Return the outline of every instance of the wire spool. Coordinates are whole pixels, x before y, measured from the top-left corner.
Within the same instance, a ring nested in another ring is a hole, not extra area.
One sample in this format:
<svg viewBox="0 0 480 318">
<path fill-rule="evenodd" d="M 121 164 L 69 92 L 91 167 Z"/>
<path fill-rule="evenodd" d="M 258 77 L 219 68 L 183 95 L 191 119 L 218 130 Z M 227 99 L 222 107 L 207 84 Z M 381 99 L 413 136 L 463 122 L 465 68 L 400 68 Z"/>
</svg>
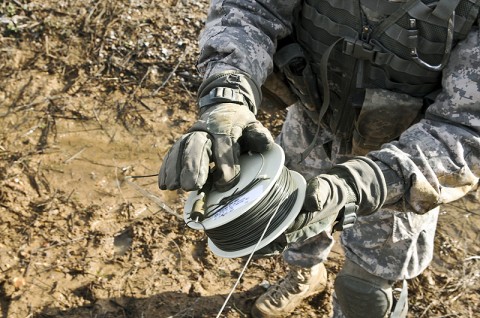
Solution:
<svg viewBox="0 0 480 318">
<path fill-rule="evenodd" d="M 275 144 L 272 149 L 261 154 L 255 153 L 244 154 L 240 158 L 240 164 L 241 172 L 238 184 L 230 190 L 223 192 L 213 190 L 207 193 L 197 191 L 190 194 L 184 206 L 184 219 L 189 227 L 198 230 L 204 230 L 208 238 L 208 245 L 214 254 L 228 258 L 242 257 L 266 246 L 282 234 L 295 219 L 302 207 L 305 194 L 306 183 L 304 178 L 297 172 L 288 170 L 284 165 L 285 157 L 282 148 Z"/>
</svg>

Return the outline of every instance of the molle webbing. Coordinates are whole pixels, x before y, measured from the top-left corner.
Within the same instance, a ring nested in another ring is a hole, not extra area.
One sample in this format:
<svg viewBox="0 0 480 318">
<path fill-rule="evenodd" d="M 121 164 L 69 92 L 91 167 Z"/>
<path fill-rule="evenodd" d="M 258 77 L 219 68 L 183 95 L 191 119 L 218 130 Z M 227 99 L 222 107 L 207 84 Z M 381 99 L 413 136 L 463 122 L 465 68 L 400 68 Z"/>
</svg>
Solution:
<svg viewBox="0 0 480 318">
<path fill-rule="evenodd" d="M 339 58 L 339 62 L 331 61 L 330 71 L 342 72 L 342 66 L 347 57 L 340 57 L 342 55 L 365 61 L 361 80 L 357 79 L 357 88 L 373 87 L 393 90 L 414 96 L 421 97 L 438 88 L 441 71 L 428 69 L 414 61 L 412 57 L 412 46 L 416 49 L 419 56 L 429 64 L 439 64 L 445 55 L 445 41 L 447 37 L 449 17 L 454 13 L 453 45 L 467 36 L 478 14 L 478 1 L 464 0 L 418 1 L 420 0 L 409 1 L 405 4 L 393 3 L 386 1 L 363 0 L 362 4 L 390 17 L 372 28 L 365 23 L 361 13 L 359 1 L 345 0 L 338 1 L 330 0 L 317 1 L 313 0 L 306 0 L 302 8 L 297 35 L 299 42 L 306 48 L 314 62 L 318 63 L 326 49 L 339 38 L 344 38 L 343 50 L 338 49 L 334 59 Z M 436 6 L 429 7 L 429 3 L 435 3 Z M 415 19 L 414 30 L 411 19 Z"/>
</svg>

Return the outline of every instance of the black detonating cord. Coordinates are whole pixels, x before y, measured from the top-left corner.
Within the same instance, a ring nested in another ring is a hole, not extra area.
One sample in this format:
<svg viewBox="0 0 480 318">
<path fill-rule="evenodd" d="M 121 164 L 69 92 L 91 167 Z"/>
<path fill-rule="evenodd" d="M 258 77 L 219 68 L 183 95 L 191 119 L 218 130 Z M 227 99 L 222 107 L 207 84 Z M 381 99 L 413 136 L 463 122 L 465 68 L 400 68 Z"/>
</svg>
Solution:
<svg viewBox="0 0 480 318">
<path fill-rule="evenodd" d="M 280 226 L 283 221 L 287 218 L 296 201 L 298 190 L 289 170 L 284 167 L 277 181 L 266 195 L 254 206 L 237 218 L 228 223 L 216 228 L 205 230 L 206 234 L 216 246 L 225 251 L 236 251 L 253 246 L 258 242 L 262 235 L 271 218 L 275 214 L 264 236 L 267 237 L 276 229 Z M 257 179 L 251 182 L 258 183 Z"/>
</svg>

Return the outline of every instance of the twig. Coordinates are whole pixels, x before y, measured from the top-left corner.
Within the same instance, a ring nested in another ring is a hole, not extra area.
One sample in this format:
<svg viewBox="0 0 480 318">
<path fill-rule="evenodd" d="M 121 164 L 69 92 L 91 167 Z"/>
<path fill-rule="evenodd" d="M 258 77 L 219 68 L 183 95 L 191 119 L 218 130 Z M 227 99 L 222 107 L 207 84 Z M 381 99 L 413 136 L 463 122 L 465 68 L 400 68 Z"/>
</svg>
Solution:
<svg viewBox="0 0 480 318">
<path fill-rule="evenodd" d="M 134 96 L 137 91 L 141 86 L 146 78 L 149 74 L 151 70 L 150 67 L 149 67 L 142 78 L 139 83 L 135 88 L 130 95 L 130 97 L 134 97 Z"/>
<path fill-rule="evenodd" d="M 20 89 L 17 95 L 7 110 L 4 114 L 0 114 L 0 117 L 5 117 L 11 113 L 11 110 L 15 108 L 17 103 L 18 103 L 23 96 L 26 90 L 31 83 L 33 79 L 33 77 L 31 76 L 26 84 L 23 85 Z"/>
<path fill-rule="evenodd" d="M 183 267 L 182 254 L 180 246 L 172 239 L 170 242 L 172 242 L 178 250 L 179 256 L 179 264 L 180 262 L 179 266 L 180 272 L 182 271 Z"/>
<path fill-rule="evenodd" d="M 144 189 L 135 183 L 128 180 L 128 175 L 125 179 L 125 182 L 131 186 L 141 194 L 145 197 L 149 199 L 154 202 L 163 209 L 170 214 L 173 215 L 178 218 L 178 219 L 183 221 L 183 218 L 179 215 L 172 209 L 165 204 L 162 200 L 148 191 L 148 190 Z"/>
<path fill-rule="evenodd" d="M 72 156 L 66 160 L 64 161 L 64 165 L 65 164 L 73 160 L 86 150 L 88 147 L 86 146 L 84 147 Z"/>
<path fill-rule="evenodd" d="M 48 146 L 48 139 L 49 135 L 53 128 L 55 124 L 55 122 L 51 116 L 48 112 L 44 118 L 42 118 L 43 122 L 43 127 L 41 130 L 41 132 L 36 146 L 36 150 L 43 153 L 44 149 Z"/>
<path fill-rule="evenodd" d="M 91 163 L 92 164 L 101 166 L 106 167 L 115 167 L 113 168 L 117 167 L 115 165 L 105 164 L 94 161 L 87 158 L 82 158 L 84 157 L 78 159 L 80 160 Z"/>
<path fill-rule="evenodd" d="M 71 196 L 72 196 L 75 191 L 75 189 L 73 189 L 69 194 L 65 200 L 66 202 L 70 201 Z"/>
<path fill-rule="evenodd" d="M 19 106 L 16 108 L 15 112 L 17 112 L 29 109 L 30 108 L 39 105 L 43 103 L 47 103 L 61 98 L 63 97 L 58 95 L 54 95 L 52 96 L 48 96 L 38 101 L 33 102 Z"/>
<path fill-rule="evenodd" d="M 105 133 L 109 138 L 111 142 L 112 141 L 115 135 L 110 135 L 110 134 L 106 129 L 100 120 L 97 113 L 96 109 L 94 107 L 93 111 L 95 118 L 100 126 L 100 127 Z"/>
<path fill-rule="evenodd" d="M 83 237 L 76 238 L 68 241 L 60 242 L 53 244 L 47 247 L 41 248 L 39 248 L 33 251 L 33 252 L 37 253 L 36 252 L 44 251 L 58 246 L 61 246 L 76 242 L 89 238 L 91 236 L 81 236 Z"/>
<path fill-rule="evenodd" d="M 248 315 L 246 314 L 238 308 L 235 301 L 233 301 L 233 305 L 232 303 L 234 309 L 238 311 L 243 317 L 247 317 Z"/>
<path fill-rule="evenodd" d="M 116 165 L 115 170 L 115 182 L 118 190 L 125 204 L 128 204 L 127 200 L 125 198 L 121 189 L 119 177 L 118 179 L 118 168 Z M 117 164 L 116 161 L 115 164 Z"/>
<path fill-rule="evenodd" d="M 134 100 L 138 101 L 142 106 L 151 112 L 153 111 L 152 108 L 151 108 L 140 98 L 134 96 Z"/>
<path fill-rule="evenodd" d="M 130 101 L 137 101 L 144 107 L 149 111 L 152 112 L 153 110 L 144 103 L 141 99 L 136 97 L 136 93 L 138 90 L 142 85 L 145 80 L 150 73 L 151 71 L 150 67 L 149 67 L 140 81 L 133 91 L 129 94 L 124 104 L 126 104 Z"/>
<path fill-rule="evenodd" d="M 180 83 L 184 89 L 190 97 L 190 98 L 194 98 L 194 97 L 188 89 L 185 84 L 184 81 L 180 81 Z"/>
<path fill-rule="evenodd" d="M 175 73 L 179 66 L 184 60 L 188 50 L 187 51 L 188 47 L 187 48 L 179 59 L 177 63 L 173 69 L 169 74 L 163 83 L 153 92 L 151 96 L 156 96 L 161 89 L 165 86 Z"/>
<path fill-rule="evenodd" d="M 51 291 L 54 289 L 54 285 L 50 285 L 42 281 L 37 278 L 33 277 L 32 280 L 32 284 L 36 285 L 36 286 L 45 291 Z M 57 301 L 62 304 L 66 306 L 69 304 L 64 300 L 60 299 L 56 297 L 51 293 L 48 293 L 49 296 L 56 301 Z M 46 289 L 40 285 L 38 283 L 41 283 L 43 285 L 47 287 L 49 288 L 47 289 Z M 59 291 L 64 297 L 65 295 L 65 294 Z"/>
</svg>

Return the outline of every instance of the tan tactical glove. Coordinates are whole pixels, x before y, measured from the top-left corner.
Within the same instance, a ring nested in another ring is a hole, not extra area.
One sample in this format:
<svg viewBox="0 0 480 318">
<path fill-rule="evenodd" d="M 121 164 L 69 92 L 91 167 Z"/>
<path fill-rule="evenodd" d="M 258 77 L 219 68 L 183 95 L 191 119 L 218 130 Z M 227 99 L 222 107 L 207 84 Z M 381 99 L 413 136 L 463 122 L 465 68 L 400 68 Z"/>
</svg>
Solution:
<svg viewBox="0 0 480 318">
<path fill-rule="evenodd" d="M 371 160 L 365 157 L 356 157 L 333 167 L 328 173 L 319 175 L 308 181 L 305 198 L 302 211 L 287 232 L 295 231 L 307 225 L 330 217 L 335 213 L 337 222 L 334 228 L 336 230 L 342 230 L 353 225 L 356 219 L 357 215 L 361 216 L 371 214 L 378 210 L 384 203 L 387 195 L 387 189 L 385 180 L 381 169 Z"/>
<path fill-rule="evenodd" d="M 222 191 L 228 190 L 238 182 L 240 170 L 239 161 L 240 154 L 247 151 L 260 152 L 266 151 L 273 145 L 274 141 L 270 133 L 255 117 L 256 107 L 261 101 L 260 90 L 248 76 L 240 72 L 232 71 L 219 74 L 206 80 L 199 89 L 200 118 L 189 131 L 176 142 L 165 157 L 159 173 L 159 187 L 163 190 L 167 189 L 171 190 L 181 188 L 188 191 L 198 190 L 205 184 L 210 173 L 213 184 L 217 190 Z M 215 165 L 211 170 L 211 163 Z"/>
</svg>

